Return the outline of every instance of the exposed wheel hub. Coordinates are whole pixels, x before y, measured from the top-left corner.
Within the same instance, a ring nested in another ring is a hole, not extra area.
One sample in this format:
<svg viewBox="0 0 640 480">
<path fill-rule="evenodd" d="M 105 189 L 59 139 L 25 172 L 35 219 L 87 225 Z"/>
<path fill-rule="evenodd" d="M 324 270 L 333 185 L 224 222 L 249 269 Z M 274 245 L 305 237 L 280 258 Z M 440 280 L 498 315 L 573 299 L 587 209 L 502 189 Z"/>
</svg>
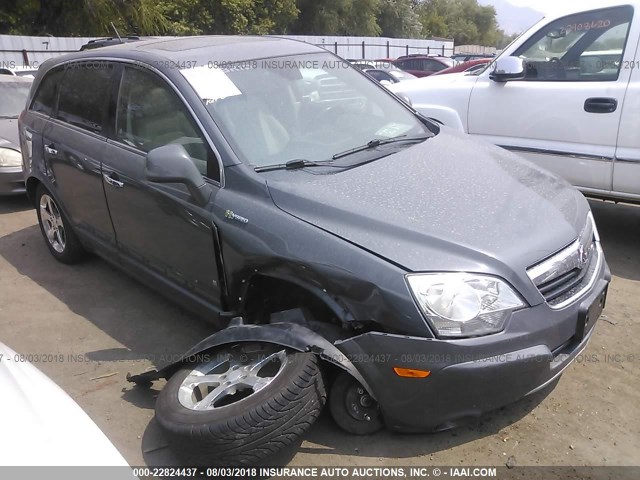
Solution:
<svg viewBox="0 0 640 480">
<path fill-rule="evenodd" d="M 362 387 L 355 384 L 346 391 L 345 399 L 347 410 L 352 418 L 361 421 L 370 421 L 379 416 L 379 411 L 377 403 Z"/>
</svg>

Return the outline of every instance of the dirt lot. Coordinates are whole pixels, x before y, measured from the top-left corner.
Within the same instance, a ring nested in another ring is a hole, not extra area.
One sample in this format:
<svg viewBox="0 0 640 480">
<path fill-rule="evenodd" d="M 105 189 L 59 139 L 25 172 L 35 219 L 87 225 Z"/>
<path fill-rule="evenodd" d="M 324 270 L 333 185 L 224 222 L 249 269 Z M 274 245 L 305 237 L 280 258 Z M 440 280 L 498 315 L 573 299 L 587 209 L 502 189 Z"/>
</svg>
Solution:
<svg viewBox="0 0 640 480">
<path fill-rule="evenodd" d="M 180 353 L 213 330 L 205 323 L 190 316 L 170 302 L 96 258 L 74 268 L 57 263 L 47 251 L 36 222 L 36 214 L 24 198 L 0 199 L 0 340 L 22 354 L 62 354 L 63 362 L 35 363 L 78 402 L 111 439 L 131 465 L 159 465 L 175 462 L 153 420 L 154 401 L 162 384 L 155 384 L 152 389 L 138 389 L 125 381 L 126 371 L 140 372 L 165 356 Z M 557 386 L 484 417 L 465 428 L 432 435 L 400 435 L 382 432 L 372 437 L 353 437 L 339 431 L 326 413 L 302 442 L 282 458 L 292 465 L 503 465 L 512 455 L 517 465 L 640 465 L 640 326 L 640 208 L 592 202 L 607 257 L 614 277 L 604 318 L 600 321 L 592 341 L 580 361 L 570 367 Z"/>
</svg>

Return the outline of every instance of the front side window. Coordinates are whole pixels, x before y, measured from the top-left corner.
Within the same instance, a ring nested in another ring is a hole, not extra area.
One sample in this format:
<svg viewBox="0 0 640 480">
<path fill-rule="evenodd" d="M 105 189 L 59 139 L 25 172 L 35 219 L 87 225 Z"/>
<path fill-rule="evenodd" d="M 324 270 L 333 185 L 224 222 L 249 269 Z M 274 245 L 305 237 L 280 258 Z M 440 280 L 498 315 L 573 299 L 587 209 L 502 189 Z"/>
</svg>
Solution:
<svg viewBox="0 0 640 480">
<path fill-rule="evenodd" d="M 520 48 L 515 54 L 527 60 L 527 71 L 526 80 L 537 81 L 614 81 L 618 79 L 628 35 L 633 15 L 633 8 L 625 6 L 582 13 L 562 18 L 553 22 L 541 30 Z"/>
<path fill-rule="evenodd" d="M 113 73 L 113 65 L 105 62 L 85 62 L 81 63 L 71 64 L 66 66 L 60 89 L 58 104 L 57 118 L 62 121 L 94 133 L 103 134 L 106 123 L 107 102 L 111 88 L 111 81 Z"/>
<path fill-rule="evenodd" d="M 228 64 L 223 68 L 209 68 L 205 66 L 181 70 L 240 159 L 255 167 L 280 164 L 293 160 L 330 161 L 345 151 L 373 142 L 398 138 L 431 135 L 424 124 L 401 103 L 372 82 L 346 62 L 328 54 L 319 53 Z"/>
<path fill-rule="evenodd" d="M 186 107 L 171 88 L 158 76 L 148 71 L 137 68 L 126 67 L 124 72 L 119 95 L 116 119 L 116 138 L 121 142 L 146 152 L 158 147 L 169 144 L 182 144 L 201 173 L 216 181 L 220 180 L 218 164 L 208 144 L 199 131 Z"/>
<path fill-rule="evenodd" d="M 64 73 L 63 68 L 59 68 L 53 70 L 46 75 L 42 81 L 39 87 L 31 106 L 31 110 L 42 113 L 46 115 L 51 116 L 56 106 L 57 93 Z"/>
</svg>

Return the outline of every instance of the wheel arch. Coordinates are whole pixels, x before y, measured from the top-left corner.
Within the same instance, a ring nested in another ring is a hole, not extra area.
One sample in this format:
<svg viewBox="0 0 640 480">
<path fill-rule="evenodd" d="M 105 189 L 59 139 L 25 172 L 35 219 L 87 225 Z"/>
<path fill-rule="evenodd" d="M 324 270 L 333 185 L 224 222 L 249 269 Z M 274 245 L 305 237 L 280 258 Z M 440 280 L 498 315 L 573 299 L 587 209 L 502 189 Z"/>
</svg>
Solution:
<svg viewBox="0 0 640 480">
<path fill-rule="evenodd" d="M 264 325 L 232 325 L 202 340 L 184 354 L 176 361 L 156 370 L 151 371 L 136 375 L 127 374 L 127 381 L 138 384 L 147 384 L 161 378 L 169 378 L 185 365 L 198 362 L 199 357 L 203 358 L 206 353 L 218 347 L 241 342 L 263 342 L 282 346 L 301 352 L 309 352 L 318 356 L 320 360 L 347 372 L 357 380 L 373 396 L 373 390 L 367 383 L 350 359 L 328 340 L 317 333 L 303 326 L 293 323 L 276 323 Z"/>
<path fill-rule="evenodd" d="M 352 323 L 355 319 L 347 306 L 337 297 L 332 296 L 327 288 L 324 288 L 319 280 L 306 282 L 303 275 L 289 275 L 278 272 L 264 272 L 258 271 L 243 283 L 240 305 L 240 310 L 248 314 L 255 314 L 256 309 L 260 308 L 260 303 L 275 299 L 271 313 L 298 307 L 306 307 L 311 309 L 318 321 L 330 321 L 329 316 L 333 316 L 340 324 L 345 325 Z M 280 297 L 286 292 L 286 300 L 283 304 Z"/>
</svg>

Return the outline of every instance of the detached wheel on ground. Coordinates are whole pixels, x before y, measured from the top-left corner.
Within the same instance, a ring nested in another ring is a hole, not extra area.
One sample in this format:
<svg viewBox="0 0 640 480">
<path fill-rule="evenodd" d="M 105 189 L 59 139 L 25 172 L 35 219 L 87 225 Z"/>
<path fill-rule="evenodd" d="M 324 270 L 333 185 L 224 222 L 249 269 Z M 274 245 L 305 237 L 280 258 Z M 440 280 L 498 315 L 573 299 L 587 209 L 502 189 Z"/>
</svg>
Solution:
<svg viewBox="0 0 640 480">
<path fill-rule="evenodd" d="M 375 433 L 384 427 L 382 416 L 377 402 L 373 399 L 362 385 L 350 375 L 345 372 L 340 372 L 332 385 L 329 398 L 330 411 L 334 420 L 343 430 L 356 435 L 367 435 Z"/>
<path fill-rule="evenodd" d="M 53 197 L 47 189 L 40 185 L 36 191 L 36 207 L 38 219 L 41 231 L 47 246 L 52 255 L 58 260 L 63 263 L 70 264 L 77 263 L 86 256 L 86 252 L 78 239 L 72 229 L 70 223 L 57 204 Z"/>
<path fill-rule="evenodd" d="M 156 418 L 175 450 L 193 465 L 250 465 L 267 458 L 297 440 L 317 419 L 326 400 L 326 393 L 317 358 L 314 354 L 294 352 L 277 345 L 256 343 L 241 343 L 231 346 L 226 346 L 210 354 L 205 362 L 187 366 L 172 376 L 158 397 L 156 405 Z"/>
</svg>

